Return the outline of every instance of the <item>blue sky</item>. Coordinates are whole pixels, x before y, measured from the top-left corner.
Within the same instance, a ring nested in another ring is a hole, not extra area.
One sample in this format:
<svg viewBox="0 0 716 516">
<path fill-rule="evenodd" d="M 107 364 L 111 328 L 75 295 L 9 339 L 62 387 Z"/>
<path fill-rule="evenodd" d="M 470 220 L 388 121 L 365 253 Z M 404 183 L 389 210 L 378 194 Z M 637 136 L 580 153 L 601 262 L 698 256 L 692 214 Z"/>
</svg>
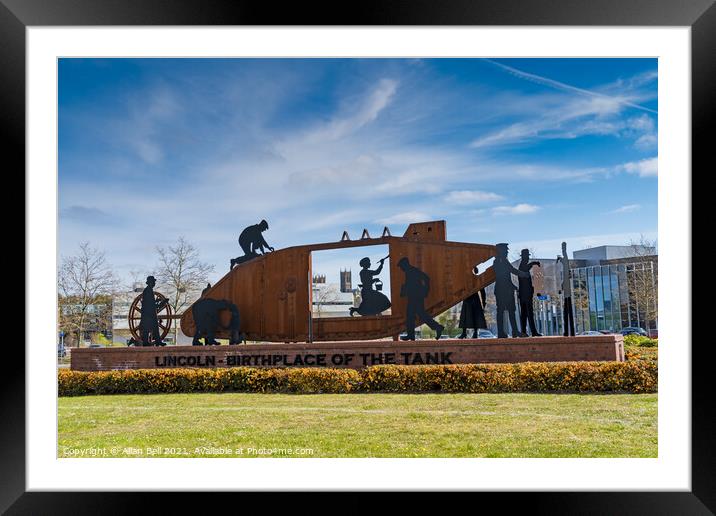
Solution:
<svg viewBox="0 0 716 516">
<path fill-rule="evenodd" d="M 446 219 L 449 240 L 485 243 L 510 242 L 513 251 L 530 246 L 540 257 L 556 257 L 565 238 L 573 251 L 588 245 L 627 244 L 641 235 L 657 237 L 657 59 L 61 59 L 59 63 L 59 182 L 60 254 L 73 254 L 82 240 L 104 250 L 119 274 L 127 278 L 129 271 L 152 272 L 156 259 L 155 246 L 173 243 L 180 235 L 200 247 L 202 260 L 216 265 L 215 280 L 225 274 L 229 258 L 240 254 L 236 240 L 242 228 L 266 218 L 271 226 L 265 237 L 276 248 L 339 239 L 344 229 L 357 239 L 364 227 L 377 236 L 385 224 L 398 236 L 411 221 Z"/>
</svg>

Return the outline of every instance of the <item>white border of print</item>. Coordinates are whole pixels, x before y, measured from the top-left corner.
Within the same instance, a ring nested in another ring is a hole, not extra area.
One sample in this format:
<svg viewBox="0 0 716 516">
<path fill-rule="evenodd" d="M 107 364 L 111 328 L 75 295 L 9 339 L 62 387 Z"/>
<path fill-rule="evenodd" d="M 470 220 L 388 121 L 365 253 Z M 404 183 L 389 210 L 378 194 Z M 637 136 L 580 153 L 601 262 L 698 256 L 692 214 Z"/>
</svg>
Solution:
<svg viewBox="0 0 716 516">
<path fill-rule="evenodd" d="M 27 312 L 34 315 L 27 327 L 27 490 L 110 490 L 349 489 L 609 490 L 690 490 L 691 408 L 690 387 L 690 235 L 690 28 L 680 28 L 319 28 L 55 28 L 29 27 L 27 34 L 27 147 L 28 235 Z M 56 366 L 53 346 L 56 339 L 56 258 L 48 251 L 57 238 L 57 57 L 204 57 L 211 56 L 296 57 L 613 57 L 659 57 L 659 212 L 660 290 L 670 294 L 660 297 L 660 335 L 665 345 L 660 348 L 658 459 L 296 459 L 244 461 L 237 459 L 115 459 L 93 460 L 57 458 Z"/>
</svg>

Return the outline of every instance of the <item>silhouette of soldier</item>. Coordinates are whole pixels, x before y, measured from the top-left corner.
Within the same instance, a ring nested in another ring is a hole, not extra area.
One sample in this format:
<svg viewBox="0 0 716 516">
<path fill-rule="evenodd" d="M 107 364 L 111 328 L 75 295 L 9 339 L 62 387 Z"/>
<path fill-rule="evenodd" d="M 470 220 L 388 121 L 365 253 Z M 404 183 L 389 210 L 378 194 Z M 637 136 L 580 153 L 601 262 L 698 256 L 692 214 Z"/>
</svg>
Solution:
<svg viewBox="0 0 716 516">
<path fill-rule="evenodd" d="M 464 300 L 461 307 L 459 322 L 459 327 L 462 328 L 462 332 L 458 338 L 464 340 L 467 336 L 467 329 L 472 327 L 474 331 L 473 338 L 478 338 L 478 328 L 487 328 L 487 325 L 484 313 L 484 308 L 487 300 L 485 289 L 483 288 L 478 292 L 474 293 Z M 477 275 L 479 272 L 477 265 L 473 269 L 473 274 Z"/>
<path fill-rule="evenodd" d="M 504 328 L 504 312 L 507 311 L 509 318 L 513 337 L 519 336 L 519 331 L 517 325 L 515 312 L 516 308 L 515 303 L 515 292 L 517 288 L 512 282 L 511 275 L 513 274 L 523 278 L 530 277 L 529 272 L 525 272 L 515 268 L 508 260 L 508 243 L 498 243 L 496 246 L 497 254 L 494 261 L 493 267 L 496 278 L 495 282 L 496 314 L 498 334 L 498 338 L 507 338 L 508 336 Z"/>
<path fill-rule="evenodd" d="M 260 223 L 247 227 L 243 230 L 238 239 L 240 246 L 244 253 L 244 256 L 235 258 L 230 260 L 230 271 L 236 265 L 242 263 L 259 256 L 257 250 L 264 254 L 266 249 L 272 252 L 275 249 L 267 243 L 262 234 L 262 233 L 270 228 L 266 220 L 262 220 Z"/>
<path fill-rule="evenodd" d="M 435 321 L 426 311 L 424 305 L 424 300 L 428 294 L 430 286 L 430 280 L 427 274 L 410 264 L 407 258 L 403 257 L 398 261 L 397 265 L 405 274 L 405 282 L 401 287 L 400 297 L 407 297 L 406 322 L 407 329 L 405 337 L 401 337 L 402 340 L 415 340 L 415 321 L 416 317 L 436 332 L 436 339 L 439 339 L 442 334 L 444 327 Z"/>
<path fill-rule="evenodd" d="M 566 242 L 562 242 L 562 255 L 557 257 L 557 262 L 561 261 L 563 269 L 562 288 L 560 292 L 563 296 L 563 312 L 564 336 L 574 336 L 575 334 L 573 311 L 572 307 L 571 290 L 570 267 Z"/>
<path fill-rule="evenodd" d="M 211 283 L 207 283 L 207 286 L 203 289 L 201 293 L 201 297 L 202 297 L 210 290 L 212 286 Z"/>
<path fill-rule="evenodd" d="M 363 316 L 370 315 L 376 315 L 390 308 L 391 304 L 389 299 L 381 292 L 374 289 L 374 284 L 380 282 L 380 279 L 375 277 L 379 275 L 383 269 L 385 258 L 379 260 L 379 266 L 374 270 L 370 270 L 371 262 L 369 258 L 365 257 L 358 262 L 362 268 L 360 272 L 361 284 L 361 302 L 359 307 L 350 307 L 350 313 L 351 317 L 356 312 Z"/>
<path fill-rule="evenodd" d="M 537 331 L 534 316 L 533 299 L 534 291 L 531 275 L 527 277 L 518 277 L 519 289 L 518 295 L 520 303 L 520 326 L 522 330 L 520 337 L 528 337 L 526 325 L 529 321 L 530 332 L 532 337 L 543 336 Z M 521 249 L 521 259 L 518 270 L 529 273 L 531 268 L 536 265 L 541 267 L 540 261 L 529 261 L 530 254 L 528 249 Z"/>
<path fill-rule="evenodd" d="M 160 310 L 167 304 L 168 300 L 164 299 L 158 302 L 155 299 L 153 288 L 156 284 L 156 279 L 150 275 L 146 280 L 147 285 L 143 291 L 142 296 L 141 315 L 139 327 L 141 331 L 143 346 L 151 346 L 149 335 L 151 334 L 154 344 L 158 346 L 162 346 L 165 344 L 161 341 L 157 313 Z"/>
</svg>

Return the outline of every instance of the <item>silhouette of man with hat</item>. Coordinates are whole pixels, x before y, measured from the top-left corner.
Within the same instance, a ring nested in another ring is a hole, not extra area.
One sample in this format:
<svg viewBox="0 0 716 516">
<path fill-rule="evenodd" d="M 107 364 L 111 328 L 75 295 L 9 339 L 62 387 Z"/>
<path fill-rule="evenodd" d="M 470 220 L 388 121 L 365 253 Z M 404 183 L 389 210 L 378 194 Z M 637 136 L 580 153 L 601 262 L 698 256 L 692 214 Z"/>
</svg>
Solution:
<svg viewBox="0 0 716 516">
<path fill-rule="evenodd" d="M 529 272 L 525 272 L 515 268 L 508 260 L 508 243 L 498 243 L 496 246 L 497 253 L 494 262 L 493 267 L 496 277 L 495 282 L 496 314 L 498 334 L 498 338 L 507 338 L 508 336 L 504 328 L 504 312 L 507 311 L 509 318 L 513 337 L 519 336 L 519 330 L 517 326 L 516 317 L 515 292 L 517 288 L 513 283 L 511 277 L 512 274 L 522 278 L 526 278 L 530 277 Z"/>
<path fill-rule="evenodd" d="M 169 300 L 165 299 L 157 303 L 153 289 L 156 284 L 156 279 L 150 275 L 146 280 L 147 285 L 143 291 L 142 296 L 141 315 L 139 327 L 141 331 L 143 346 L 152 346 L 149 336 L 151 334 L 155 346 L 163 346 L 164 344 L 161 340 L 157 312 L 163 308 Z"/>
<path fill-rule="evenodd" d="M 430 280 L 427 274 L 410 264 L 406 256 L 398 261 L 397 265 L 405 274 L 405 282 L 401 288 L 400 297 L 407 297 L 406 322 L 407 329 L 405 337 L 401 337 L 402 340 L 415 340 L 415 321 L 416 317 L 436 332 L 436 340 L 441 337 L 444 327 L 435 321 L 426 311 L 424 305 L 424 301 L 428 294 L 430 286 Z"/>
<path fill-rule="evenodd" d="M 521 260 L 518 269 L 528 273 L 528 277 L 518 277 L 519 289 L 518 295 L 520 303 L 520 309 L 521 337 L 527 337 L 527 322 L 529 322 L 530 331 L 532 337 L 543 336 L 537 331 L 534 316 L 533 300 L 534 290 L 532 282 L 532 278 L 529 274 L 531 268 L 534 266 L 542 267 L 539 261 L 529 261 L 530 254 L 528 249 L 521 249 Z"/>
</svg>

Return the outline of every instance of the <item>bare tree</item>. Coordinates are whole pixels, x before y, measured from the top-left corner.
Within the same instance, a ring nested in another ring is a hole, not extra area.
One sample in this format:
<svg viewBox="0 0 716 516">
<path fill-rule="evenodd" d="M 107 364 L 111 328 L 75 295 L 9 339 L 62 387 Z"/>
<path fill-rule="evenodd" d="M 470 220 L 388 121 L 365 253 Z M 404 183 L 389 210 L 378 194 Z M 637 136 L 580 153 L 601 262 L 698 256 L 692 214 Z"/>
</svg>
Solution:
<svg viewBox="0 0 716 516">
<path fill-rule="evenodd" d="M 128 274 L 128 281 L 123 287 L 129 292 L 133 292 L 138 293 L 143 290 L 146 278 L 149 275 L 143 271 L 134 270 L 130 270 Z"/>
<path fill-rule="evenodd" d="M 339 290 L 333 285 L 325 285 L 325 288 L 314 288 L 313 293 L 313 303 L 315 312 L 317 317 L 321 317 L 322 309 L 324 305 L 338 301 L 340 298 Z"/>
<path fill-rule="evenodd" d="M 214 271 L 214 266 L 200 261 L 199 256 L 199 250 L 193 245 L 180 236 L 174 245 L 156 248 L 159 258 L 159 262 L 156 269 L 157 279 L 159 283 L 159 290 L 167 296 L 174 313 L 180 314 L 201 295 L 201 292 L 208 282 L 209 274 Z M 179 329 L 178 324 L 174 324 L 174 342 L 176 343 Z"/>
<path fill-rule="evenodd" d="M 116 286 L 116 278 L 111 267 L 107 262 L 104 252 L 91 247 L 89 242 L 82 242 L 79 247 L 79 253 L 73 256 L 62 257 L 58 277 L 59 294 L 58 298 L 60 328 L 71 333 L 75 333 L 77 337 L 77 347 L 81 343 L 89 321 L 94 318 L 106 316 L 106 310 L 98 309 L 95 305 L 101 301 L 106 304 L 108 298 L 102 296 L 110 296 Z"/>
<path fill-rule="evenodd" d="M 651 330 L 651 322 L 658 326 L 658 260 L 655 256 L 657 252 L 657 240 L 651 240 L 641 235 L 639 241 L 631 240 L 630 245 L 637 260 L 634 261 L 633 267 L 629 267 L 627 271 L 627 281 L 629 292 L 629 306 L 631 313 L 636 315 L 637 324 L 643 324 L 647 331 Z"/>
</svg>

